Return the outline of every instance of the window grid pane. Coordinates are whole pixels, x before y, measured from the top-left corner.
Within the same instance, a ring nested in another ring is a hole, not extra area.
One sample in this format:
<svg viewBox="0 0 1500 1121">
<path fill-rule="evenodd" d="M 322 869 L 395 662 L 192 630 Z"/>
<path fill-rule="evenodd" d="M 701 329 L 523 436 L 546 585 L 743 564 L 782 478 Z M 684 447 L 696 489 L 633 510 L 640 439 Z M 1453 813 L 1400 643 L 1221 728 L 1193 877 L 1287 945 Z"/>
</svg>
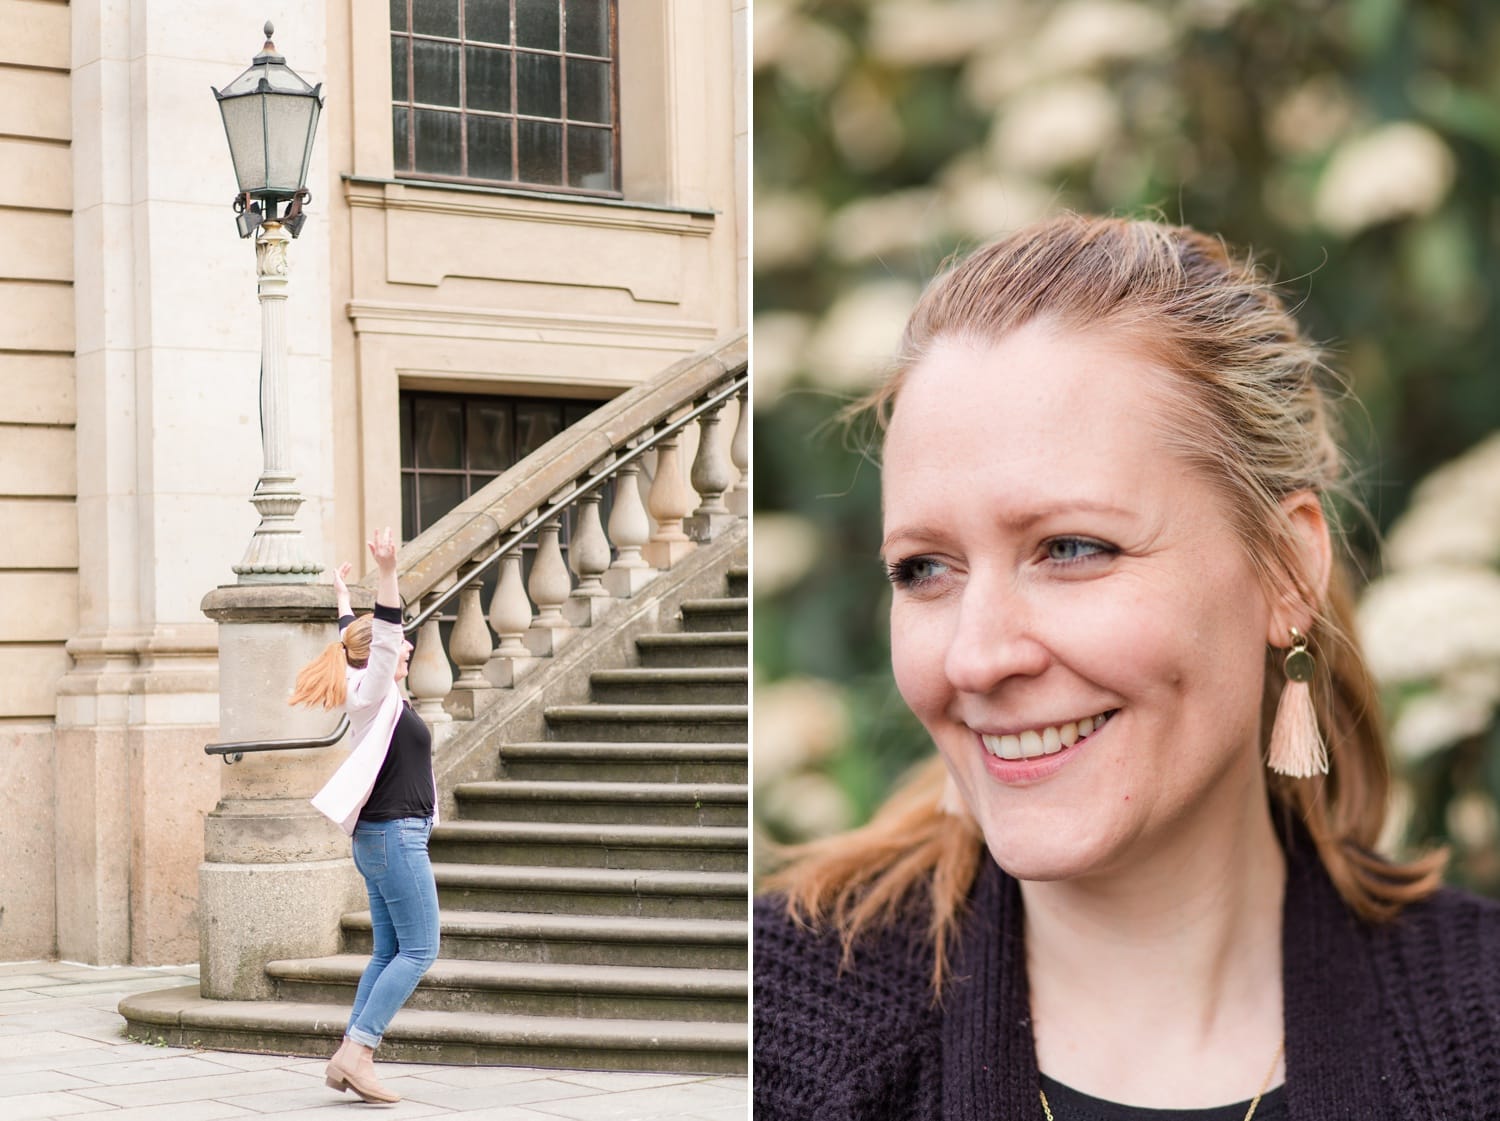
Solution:
<svg viewBox="0 0 1500 1121">
<path fill-rule="evenodd" d="M 615 55 L 617 0 L 390 0 L 392 29 L 393 137 L 396 170 L 409 175 L 618 195 L 618 106 Z"/>
</svg>

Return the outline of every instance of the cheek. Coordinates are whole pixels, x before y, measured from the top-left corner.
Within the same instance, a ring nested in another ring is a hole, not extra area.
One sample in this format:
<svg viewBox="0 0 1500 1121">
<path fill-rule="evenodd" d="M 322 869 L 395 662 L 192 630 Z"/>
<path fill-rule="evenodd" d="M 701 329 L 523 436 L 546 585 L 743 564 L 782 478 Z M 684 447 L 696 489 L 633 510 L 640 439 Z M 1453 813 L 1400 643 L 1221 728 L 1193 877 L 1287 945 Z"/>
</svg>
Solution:
<svg viewBox="0 0 1500 1121">
<path fill-rule="evenodd" d="M 950 690 L 943 670 L 946 650 L 945 629 L 940 619 L 919 605 L 898 603 L 891 610 L 890 630 L 892 670 L 898 690 L 908 707 L 924 722 L 942 710 Z"/>
</svg>

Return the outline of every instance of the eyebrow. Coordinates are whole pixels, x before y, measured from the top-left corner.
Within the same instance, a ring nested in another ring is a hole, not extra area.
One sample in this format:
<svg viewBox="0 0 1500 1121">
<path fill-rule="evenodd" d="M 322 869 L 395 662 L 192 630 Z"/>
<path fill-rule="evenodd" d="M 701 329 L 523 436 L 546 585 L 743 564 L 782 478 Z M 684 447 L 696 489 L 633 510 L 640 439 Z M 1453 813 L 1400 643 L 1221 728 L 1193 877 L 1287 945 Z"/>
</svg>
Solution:
<svg viewBox="0 0 1500 1121">
<path fill-rule="evenodd" d="M 1023 531 L 1046 519 L 1078 513 L 1102 514 L 1120 516 L 1132 516 L 1136 511 L 1112 502 L 1081 497 L 1066 500 L 1037 509 L 1018 511 L 1007 515 L 1003 514 L 994 520 L 1013 530 Z M 883 555 L 892 541 L 907 537 L 922 539 L 939 539 L 946 535 L 946 530 L 940 526 L 924 523 L 898 527 L 884 536 L 880 550 Z"/>
</svg>

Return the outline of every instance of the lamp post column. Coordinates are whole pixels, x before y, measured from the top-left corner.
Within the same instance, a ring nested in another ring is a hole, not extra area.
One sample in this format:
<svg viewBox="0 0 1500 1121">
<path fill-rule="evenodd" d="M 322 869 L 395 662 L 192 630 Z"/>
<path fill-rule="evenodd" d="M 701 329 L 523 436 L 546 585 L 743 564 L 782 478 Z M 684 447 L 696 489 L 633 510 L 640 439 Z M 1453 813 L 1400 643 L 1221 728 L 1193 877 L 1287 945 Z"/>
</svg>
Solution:
<svg viewBox="0 0 1500 1121">
<path fill-rule="evenodd" d="M 301 534 L 295 523 L 295 514 L 304 500 L 295 485 L 295 476 L 288 465 L 289 415 L 287 396 L 287 342 L 285 308 L 289 278 L 288 247 L 292 237 L 280 222 L 267 221 L 258 229 L 256 241 L 258 295 L 261 308 L 262 336 L 260 401 L 263 471 L 250 500 L 262 517 L 241 560 L 234 568 L 240 584 L 313 582 L 324 567 L 303 557 Z"/>
</svg>

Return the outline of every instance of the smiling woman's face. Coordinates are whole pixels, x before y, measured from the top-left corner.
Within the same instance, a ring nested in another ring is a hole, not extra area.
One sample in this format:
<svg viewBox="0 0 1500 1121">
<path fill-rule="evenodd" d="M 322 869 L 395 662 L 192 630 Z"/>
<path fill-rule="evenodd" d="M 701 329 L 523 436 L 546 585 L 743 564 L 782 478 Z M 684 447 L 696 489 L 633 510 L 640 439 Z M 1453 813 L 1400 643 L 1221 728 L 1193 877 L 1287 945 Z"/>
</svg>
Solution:
<svg viewBox="0 0 1500 1121">
<path fill-rule="evenodd" d="M 1036 321 L 993 343 L 939 341 L 904 381 L 884 446 L 884 555 L 895 583 L 891 622 L 894 671 L 902 696 L 932 735 L 1000 866 L 1024 880 L 1106 875 L 1131 859 L 1206 829 L 1233 828 L 1265 806 L 1257 745 L 1266 643 L 1273 639 L 1268 601 L 1212 486 L 1165 447 L 1162 422 L 1178 390 L 1170 375 L 1115 335 L 1073 332 Z"/>
</svg>

